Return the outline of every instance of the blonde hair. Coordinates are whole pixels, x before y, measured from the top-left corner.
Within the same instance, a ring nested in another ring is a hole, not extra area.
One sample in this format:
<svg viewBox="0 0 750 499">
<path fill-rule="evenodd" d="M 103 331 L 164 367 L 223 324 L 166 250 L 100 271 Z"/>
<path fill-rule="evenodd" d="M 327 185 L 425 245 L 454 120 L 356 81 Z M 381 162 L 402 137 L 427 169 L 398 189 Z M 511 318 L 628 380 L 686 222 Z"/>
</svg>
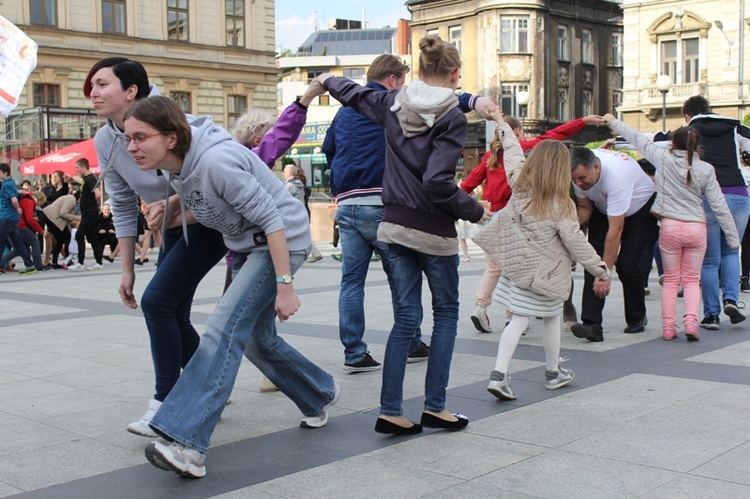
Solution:
<svg viewBox="0 0 750 499">
<path fill-rule="evenodd" d="M 424 76 L 431 77 L 445 77 L 455 70 L 461 67 L 461 63 L 460 56 L 454 44 L 446 43 L 437 35 L 429 35 L 422 38 L 419 43 L 420 52 L 419 61 L 419 70 Z"/>
<path fill-rule="evenodd" d="M 262 137 L 273 127 L 278 118 L 266 111 L 260 109 L 248 108 L 244 112 L 237 120 L 235 126 L 231 132 L 234 140 L 246 146 L 250 145 L 254 137 L 258 136 Z"/>
<path fill-rule="evenodd" d="M 576 214 L 575 208 L 569 194 L 570 184 L 570 155 L 566 146 L 559 141 L 542 140 L 532 151 L 521 168 L 513 188 L 514 192 L 522 192 L 532 199 L 525 210 L 531 215 L 539 217 L 549 218 L 550 213 L 555 214 L 553 210 L 561 210 L 564 217 L 575 218 Z"/>
</svg>

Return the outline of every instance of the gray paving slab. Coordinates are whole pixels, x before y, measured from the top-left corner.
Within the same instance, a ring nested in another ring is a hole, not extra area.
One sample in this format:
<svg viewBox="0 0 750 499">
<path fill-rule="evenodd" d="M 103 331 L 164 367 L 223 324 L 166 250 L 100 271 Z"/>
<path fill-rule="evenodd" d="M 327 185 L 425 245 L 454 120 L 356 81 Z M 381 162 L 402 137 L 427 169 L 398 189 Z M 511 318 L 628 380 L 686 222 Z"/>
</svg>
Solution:
<svg viewBox="0 0 750 499">
<path fill-rule="evenodd" d="M 215 432 L 207 463 L 209 477 L 191 481 L 147 465 L 142 452 L 149 440 L 124 432 L 125 425 L 141 416 L 154 386 L 149 344 L 141 313 L 124 308 L 118 299 L 119 265 L 107 265 L 97 273 L 46 272 L 26 277 L 7 274 L 0 278 L 0 496 L 45 498 L 154 497 L 368 497 L 745 497 L 750 487 L 750 423 L 745 421 L 750 408 L 750 337 L 745 323 L 704 334 L 700 343 L 660 340 L 659 289 L 654 277 L 647 303 L 651 323 L 644 334 L 623 335 L 621 288 L 615 283 L 605 311 L 605 342 L 593 344 L 563 333 L 562 352 L 577 375 L 574 383 L 553 393 L 544 389 L 542 322 L 532 319 L 511 364 L 512 385 L 520 397 L 514 401 L 499 401 L 486 392 L 487 376 L 493 365 L 504 314 L 496 304 L 489 309 L 495 333 L 478 334 L 468 319 L 484 263 L 481 252 L 471 246 L 472 261 L 460 264 L 460 320 L 449 388 L 448 408 L 467 414 L 473 420 L 465 432 L 448 433 L 431 430 L 410 438 L 385 437 L 371 431 L 377 415 L 381 372 L 349 374 L 342 371 L 343 351 L 338 339 L 337 299 L 341 264 L 329 258 L 301 268 L 294 283 L 304 306 L 278 330 L 289 342 L 335 376 L 343 390 L 326 429 L 311 431 L 298 428 L 300 414 L 284 395 L 258 393 L 259 371 L 246 361 L 241 367 L 232 397 Z M 371 268 L 366 289 L 367 341 L 374 357 L 381 360 L 392 321 L 391 305 L 384 276 L 377 265 Z M 219 298 L 225 271 L 220 263 L 197 290 L 192 317 L 199 331 Z M 404 390 L 406 415 L 417 420 L 422 409 L 425 363 L 409 364 Z M 136 269 L 138 298 L 155 269 L 148 265 Z M 422 329 L 428 344 L 431 327 L 429 315 Z M 582 274 L 574 274 L 578 304 Z M 429 311 L 429 295 L 422 302 Z"/>
</svg>

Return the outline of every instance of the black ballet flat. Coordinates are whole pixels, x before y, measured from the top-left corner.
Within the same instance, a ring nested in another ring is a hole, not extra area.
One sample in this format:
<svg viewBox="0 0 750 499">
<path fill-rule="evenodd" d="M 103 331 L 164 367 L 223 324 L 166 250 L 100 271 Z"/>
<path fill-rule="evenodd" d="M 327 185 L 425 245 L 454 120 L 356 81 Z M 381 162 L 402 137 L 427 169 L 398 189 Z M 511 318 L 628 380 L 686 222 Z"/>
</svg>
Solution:
<svg viewBox="0 0 750 499">
<path fill-rule="evenodd" d="M 384 434 L 401 435 L 408 435 L 421 433 L 423 429 L 421 424 L 413 424 L 413 426 L 406 428 L 384 419 L 378 418 L 376 422 L 375 429 L 376 432 Z"/>
<path fill-rule="evenodd" d="M 466 427 L 469 423 L 468 418 L 462 414 L 454 413 L 452 415 L 457 418 L 457 421 L 449 421 L 445 420 L 424 411 L 421 418 L 421 425 L 426 428 L 433 428 L 451 430 L 460 430 Z"/>
</svg>

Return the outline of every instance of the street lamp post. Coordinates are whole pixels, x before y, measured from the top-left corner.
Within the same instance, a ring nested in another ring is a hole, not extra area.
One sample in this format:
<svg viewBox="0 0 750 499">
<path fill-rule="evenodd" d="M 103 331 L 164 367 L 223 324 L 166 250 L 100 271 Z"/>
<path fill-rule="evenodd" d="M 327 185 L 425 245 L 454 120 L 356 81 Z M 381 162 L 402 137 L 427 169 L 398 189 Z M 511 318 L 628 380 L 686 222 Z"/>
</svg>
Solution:
<svg viewBox="0 0 750 499">
<path fill-rule="evenodd" d="M 672 78 L 668 75 L 660 75 L 656 81 L 656 86 L 658 90 L 662 93 L 662 120 L 663 122 L 662 127 L 663 131 L 666 131 L 666 98 L 667 94 L 670 90 L 673 84 Z"/>
<path fill-rule="evenodd" d="M 516 94 L 516 100 L 519 106 L 522 106 L 520 110 L 521 114 L 522 132 L 526 131 L 525 130 L 525 119 L 527 111 L 527 107 L 530 101 L 530 95 L 528 91 L 521 91 Z"/>
</svg>

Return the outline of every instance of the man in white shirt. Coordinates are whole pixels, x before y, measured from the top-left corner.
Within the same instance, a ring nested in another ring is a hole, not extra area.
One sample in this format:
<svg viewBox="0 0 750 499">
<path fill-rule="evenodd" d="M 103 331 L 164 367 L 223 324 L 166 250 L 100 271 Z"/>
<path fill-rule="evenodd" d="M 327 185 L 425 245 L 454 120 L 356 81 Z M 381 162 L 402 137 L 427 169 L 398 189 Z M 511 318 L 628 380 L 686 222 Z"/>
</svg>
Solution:
<svg viewBox="0 0 750 499">
<path fill-rule="evenodd" d="M 623 287 L 625 318 L 627 323 L 624 333 L 638 333 L 644 331 L 647 322 L 642 274 L 639 269 L 639 261 L 645 247 L 653 239 L 657 226 L 656 219 L 649 214 L 655 191 L 653 182 L 642 170 L 637 162 L 624 153 L 600 149 L 593 150 L 582 147 L 572 147 L 571 152 L 571 176 L 574 186 L 579 222 L 589 224 L 588 237 L 590 243 L 611 271 L 616 266 L 617 273 Z M 570 329 L 576 337 L 598 342 L 603 340 L 602 315 L 605 299 L 610 290 L 610 280 L 603 281 L 586 272 L 582 301 L 581 323 L 574 324 Z"/>
</svg>

